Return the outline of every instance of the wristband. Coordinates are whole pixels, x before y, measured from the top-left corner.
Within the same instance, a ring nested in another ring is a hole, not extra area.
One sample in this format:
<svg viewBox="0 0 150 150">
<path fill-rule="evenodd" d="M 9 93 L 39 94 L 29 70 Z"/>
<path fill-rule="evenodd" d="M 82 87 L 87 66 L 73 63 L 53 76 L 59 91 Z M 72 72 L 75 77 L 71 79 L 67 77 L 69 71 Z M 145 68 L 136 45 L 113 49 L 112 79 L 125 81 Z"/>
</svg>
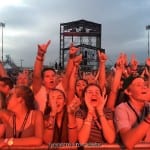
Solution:
<svg viewBox="0 0 150 150">
<path fill-rule="evenodd" d="M 45 54 L 46 53 L 40 50 L 39 49 L 37 54 L 39 54 L 37 55 L 43 57 Z"/>
<path fill-rule="evenodd" d="M 38 57 L 37 55 L 36 60 L 41 61 L 43 61 L 43 58 L 39 56 Z"/>
<path fill-rule="evenodd" d="M 72 59 L 75 57 L 75 54 L 69 54 L 69 58 Z"/>
</svg>

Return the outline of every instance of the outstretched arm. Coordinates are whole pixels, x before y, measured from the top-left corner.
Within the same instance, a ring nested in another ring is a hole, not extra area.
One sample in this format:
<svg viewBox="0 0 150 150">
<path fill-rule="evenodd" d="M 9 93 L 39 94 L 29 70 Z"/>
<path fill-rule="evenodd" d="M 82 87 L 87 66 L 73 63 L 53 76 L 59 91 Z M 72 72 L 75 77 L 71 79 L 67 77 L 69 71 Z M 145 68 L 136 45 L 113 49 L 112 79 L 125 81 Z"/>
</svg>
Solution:
<svg viewBox="0 0 150 150">
<path fill-rule="evenodd" d="M 76 109 L 79 107 L 80 103 L 80 99 L 76 97 L 75 96 L 75 84 L 77 79 L 78 73 L 77 75 L 78 71 L 78 68 L 80 63 L 82 59 L 82 55 L 80 53 L 80 55 L 75 57 L 73 63 L 74 61 L 74 65 L 70 78 L 69 83 L 68 98 L 67 97 L 68 101 L 67 103 L 68 117 L 68 134 L 69 142 L 74 143 L 77 141 L 78 132 L 77 131 L 77 127 L 75 115 Z"/>
<path fill-rule="evenodd" d="M 69 79 L 67 80 L 69 81 L 68 88 L 69 86 L 67 93 L 68 104 L 70 104 L 75 96 L 75 86 L 78 76 L 78 72 L 80 63 L 82 60 L 82 54 L 81 54 L 77 56 L 73 59 L 73 61 L 74 65 L 72 69 L 72 72 Z"/>
<path fill-rule="evenodd" d="M 99 72 L 98 70 L 99 74 L 99 84 L 102 91 L 105 87 L 106 81 L 106 78 L 105 65 L 107 58 L 107 57 L 105 53 L 98 51 L 99 65 Z"/>
<path fill-rule="evenodd" d="M 33 84 L 32 82 L 33 90 L 34 94 L 36 94 L 39 90 L 42 84 L 41 69 L 42 71 L 43 65 L 44 57 L 48 47 L 51 42 L 50 39 L 48 42 L 44 44 L 38 45 L 38 50 L 34 66 L 33 75 Z"/>
<path fill-rule="evenodd" d="M 116 69 L 113 80 L 111 87 L 111 90 L 109 94 L 107 104 L 106 106 L 112 110 L 116 109 L 115 108 L 116 99 L 117 97 L 120 84 L 122 73 L 125 68 L 125 56 L 124 54 L 120 54 L 120 55 L 116 62 Z"/>
<path fill-rule="evenodd" d="M 104 135 L 106 141 L 110 144 L 114 142 L 116 137 L 115 127 L 114 126 L 113 120 L 110 120 L 106 119 L 106 117 L 104 113 L 104 107 L 107 100 L 107 96 L 105 96 L 105 91 L 104 91 L 101 96 L 100 96 L 98 105 L 97 105 L 96 109 L 98 113 L 99 119 L 101 123 L 103 135 Z"/>
<path fill-rule="evenodd" d="M 74 60 L 76 56 L 76 54 L 79 49 L 79 48 L 74 47 L 73 42 L 70 46 L 69 53 L 69 58 L 66 66 L 64 78 L 63 77 L 62 84 L 66 94 L 69 89 L 68 90 L 68 85 L 69 87 L 68 82 L 69 80 L 67 79 L 70 79 L 71 74 L 74 67 Z"/>
</svg>

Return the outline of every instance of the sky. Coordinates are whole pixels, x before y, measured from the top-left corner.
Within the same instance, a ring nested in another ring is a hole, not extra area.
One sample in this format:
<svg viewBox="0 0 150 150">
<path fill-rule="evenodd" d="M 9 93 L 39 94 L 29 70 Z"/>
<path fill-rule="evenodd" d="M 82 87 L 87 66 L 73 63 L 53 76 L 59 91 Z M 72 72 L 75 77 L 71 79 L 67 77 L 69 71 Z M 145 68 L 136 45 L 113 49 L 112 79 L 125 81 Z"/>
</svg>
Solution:
<svg viewBox="0 0 150 150">
<path fill-rule="evenodd" d="M 6 0 L 2 0 L 0 6 L 0 22 L 5 23 L 5 27 L 3 29 L 3 42 L 4 60 L 6 55 L 10 55 L 12 60 L 19 66 L 22 64 L 23 67 L 29 67 L 33 66 L 36 57 L 37 49 L 37 45 L 47 42 L 50 38 L 51 43 L 48 49 L 45 59 L 44 64 L 47 65 L 59 60 L 59 36 L 60 24 L 83 19 L 101 24 L 102 24 L 102 32 L 101 47 L 105 49 L 108 56 L 108 61 L 106 62 L 111 64 L 115 62 L 118 56 L 121 52 L 127 53 L 129 60 L 134 53 L 139 63 L 143 63 L 148 56 L 148 31 L 145 26 L 150 24 L 150 0 Z M 2 31 L 2 27 L 0 27 L 0 57 L 1 59 L 2 39 L 1 33 Z"/>
</svg>

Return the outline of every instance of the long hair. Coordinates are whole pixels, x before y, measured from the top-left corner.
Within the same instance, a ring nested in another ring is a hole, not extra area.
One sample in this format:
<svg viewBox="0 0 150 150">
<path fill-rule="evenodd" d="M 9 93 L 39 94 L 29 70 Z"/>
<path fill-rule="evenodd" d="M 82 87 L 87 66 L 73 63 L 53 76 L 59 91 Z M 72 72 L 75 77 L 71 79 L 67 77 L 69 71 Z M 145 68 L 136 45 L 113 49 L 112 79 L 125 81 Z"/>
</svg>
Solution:
<svg viewBox="0 0 150 150">
<path fill-rule="evenodd" d="M 22 97 L 24 100 L 26 106 L 28 110 L 36 109 L 35 108 L 34 101 L 35 103 L 34 95 L 31 89 L 27 86 L 17 86 L 15 87 L 16 91 L 16 95 L 19 97 Z"/>
<path fill-rule="evenodd" d="M 75 94 L 78 98 L 79 96 L 77 92 L 76 86 L 77 86 L 78 81 L 84 81 L 87 87 L 88 83 L 88 81 L 84 79 L 80 78 L 76 81 L 75 86 Z M 82 94 L 82 96 L 83 96 L 83 95 Z"/>
<path fill-rule="evenodd" d="M 88 84 L 85 88 L 83 92 L 83 97 L 82 95 L 83 98 L 82 103 L 80 107 L 80 108 L 86 110 L 84 111 L 88 111 L 88 109 L 85 102 L 85 94 L 87 90 L 90 86 L 95 86 L 100 90 L 101 96 L 102 94 L 102 93 L 101 89 L 99 85 L 94 83 L 90 83 L 92 84 Z"/>
<path fill-rule="evenodd" d="M 12 89 L 14 85 L 13 80 L 12 82 L 11 78 L 7 77 L 0 77 L 0 81 L 4 83 L 4 84 L 9 86 L 10 89 Z"/>
<path fill-rule="evenodd" d="M 47 95 L 47 99 L 46 106 L 44 112 L 44 118 L 46 119 L 49 115 L 51 111 L 51 106 L 49 106 L 50 97 L 48 93 Z M 50 91 L 57 91 L 61 93 L 63 96 L 65 101 L 66 98 L 65 95 L 63 91 L 59 89 L 53 89 Z"/>
<path fill-rule="evenodd" d="M 6 97 L 4 93 L 0 92 L 0 101 L 1 105 L 0 109 L 6 109 Z"/>
</svg>

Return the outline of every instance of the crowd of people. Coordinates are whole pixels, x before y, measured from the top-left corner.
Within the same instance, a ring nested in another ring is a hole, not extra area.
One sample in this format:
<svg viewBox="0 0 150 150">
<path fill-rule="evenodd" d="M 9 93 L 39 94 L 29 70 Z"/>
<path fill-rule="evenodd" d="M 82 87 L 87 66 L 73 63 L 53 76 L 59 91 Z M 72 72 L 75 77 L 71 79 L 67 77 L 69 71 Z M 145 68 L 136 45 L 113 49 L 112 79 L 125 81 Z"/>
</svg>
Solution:
<svg viewBox="0 0 150 150">
<path fill-rule="evenodd" d="M 99 64 L 96 73 L 80 71 L 79 67 L 82 60 L 82 54 L 78 54 L 79 48 L 76 48 L 72 43 L 69 50 L 69 56 L 66 67 L 61 74 L 52 68 L 45 68 L 43 64 L 46 53 L 51 42 L 50 40 L 46 43 L 38 45 L 38 49 L 32 74 L 32 77 L 28 70 L 19 73 L 15 83 L 12 80 L 5 69 L 2 62 L 0 64 L 0 148 L 8 146 L 39 146 L 43 144 L 58 143 L 78 143 L 82 145 L 90 143 L 106 143 L 110 144 L 115 143 L 123 145 L 129 149 L 132 149 L 137 143 L 144 142 L 150 142 L 150 62 L 150 58 L 145 58 L 145 65 L 143 68 L 139 68 L 139 63 L 134 54 L 129 61 L 126 54 L 120 53 L 112 69 L 106 70 L 107 55 L 99 50 L 98 53 L 98 60 Z"/>
</svg>

